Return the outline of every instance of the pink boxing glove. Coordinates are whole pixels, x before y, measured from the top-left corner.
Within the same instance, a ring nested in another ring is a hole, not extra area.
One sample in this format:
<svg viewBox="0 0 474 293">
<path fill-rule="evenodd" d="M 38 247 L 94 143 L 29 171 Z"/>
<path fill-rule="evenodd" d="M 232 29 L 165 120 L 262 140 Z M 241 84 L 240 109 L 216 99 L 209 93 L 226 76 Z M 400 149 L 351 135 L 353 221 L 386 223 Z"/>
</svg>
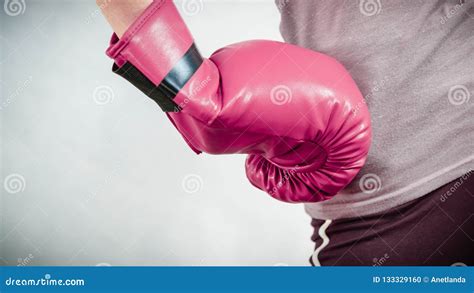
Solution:
<svg viewBox="0 0 474 293">
<path fill-rule="evenodd" d="M 107 53 L 115 62 L 113 70 L 129 81 L 158 104 L 196 153 L 226 154 L 241 153 L 249 154 L 246 163 L 246 174 L 252 184 L 280 200 L 288 202 L 315 202 L 329 199 L 351 182 L 365 162 L 371 139 L 370 117 L 361 93 L 345 68 L 334 59 L 323 54 L 281 42 L 258 40 L 234 44 L 216 51 L 209 59 L 203 59 L 193 43 L 193 39 L 173 3 L 165 0 L 153 2 L 128 29 L 120 40 L 114 35 Z"/>
</svg>

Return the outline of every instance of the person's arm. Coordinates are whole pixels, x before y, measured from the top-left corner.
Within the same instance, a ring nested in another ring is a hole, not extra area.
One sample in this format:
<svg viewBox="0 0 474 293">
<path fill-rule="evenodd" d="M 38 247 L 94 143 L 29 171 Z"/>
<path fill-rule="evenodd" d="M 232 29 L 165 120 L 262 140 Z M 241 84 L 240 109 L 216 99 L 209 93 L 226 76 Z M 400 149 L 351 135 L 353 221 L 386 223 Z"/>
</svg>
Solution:
<svg viewBox="0 0 474 293">
<path fill-rule="evenodd" d="M 103 14 L 110 25 L 119 38 L 123 35 L 128 28 L 142 13 L 153 1 L 151 0 L 96 0 L 97 5 L 99 6 Z"/>
</svg>

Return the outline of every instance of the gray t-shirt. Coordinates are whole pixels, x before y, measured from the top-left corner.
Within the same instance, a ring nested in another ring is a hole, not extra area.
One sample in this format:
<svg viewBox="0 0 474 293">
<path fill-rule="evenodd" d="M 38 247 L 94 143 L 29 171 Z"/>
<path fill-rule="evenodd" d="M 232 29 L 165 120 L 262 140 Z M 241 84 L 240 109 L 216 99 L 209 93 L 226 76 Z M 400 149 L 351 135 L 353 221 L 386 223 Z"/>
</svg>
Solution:
<svg viewBox="0 0 474 293">
<path fill-rule="evenodd" d="M 323 0 L 277 0 L 276 3 L 281 12 L 281 33 L 287 42 L 325 53 L 338 59 L 350 72 L 364 96 L 371 114 L 373 133 L 373 141 L 366 164 L 359 174 L 345 190 L 328 201 L 306 205 L 307 212 L 314 218 L 331 219 L 354 217 L 381 212 L 420 197 L 465 174 L 474 167 L 474 1 L 357 0 L 345 1 Z M 440 199 L 438 207 L 442 208 L 443 199 Z"/>
</svg>

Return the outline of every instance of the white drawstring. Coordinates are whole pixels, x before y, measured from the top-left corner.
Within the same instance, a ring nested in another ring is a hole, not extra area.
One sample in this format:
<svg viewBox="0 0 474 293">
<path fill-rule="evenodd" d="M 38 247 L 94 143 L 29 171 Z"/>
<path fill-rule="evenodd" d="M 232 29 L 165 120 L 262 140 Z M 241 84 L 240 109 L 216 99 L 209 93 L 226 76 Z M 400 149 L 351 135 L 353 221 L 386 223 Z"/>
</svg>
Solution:
<svg viewBox="0 0 474 293">
<path fill-rule="evenodd" d="M 330 224 L 331 224 L 332 220 L 325 220 L 325 221 L 320 227 L 318 233 L 321 238 L 323 241 L 321 245 L 315 250 L 312 256 L 312 259 L 314 266 L 321 266 L 321 265 L 318 258 L 319 254 L 323 248 L 325 248 L 329 243 L 329 239 L 326 233 L 326 230 Z"/>
</svg>

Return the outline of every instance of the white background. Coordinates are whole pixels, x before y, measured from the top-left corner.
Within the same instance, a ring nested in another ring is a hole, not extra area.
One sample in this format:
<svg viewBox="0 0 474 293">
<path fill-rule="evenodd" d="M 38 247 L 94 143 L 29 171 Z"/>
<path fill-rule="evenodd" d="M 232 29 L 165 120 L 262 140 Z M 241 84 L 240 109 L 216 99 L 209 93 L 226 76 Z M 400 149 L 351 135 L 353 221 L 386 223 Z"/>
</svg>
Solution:
<svg viewBox="0 0 474 293">
<path fill-rule="evenodd" d="M 303 206 L 279 202 L 253 187 L 245 178 L 243 155 L 214 156 L 194 154 L 155 104 L 127 82 L 111 72 L 112 62 L 104 54 L 111 32 L 93 1 L 27 1 L 18 16 L 7 15 L 4 6 L 1 12 L 1 177 L 2 181 L 1 196 L 0 265 L 94 265 L 103 263 L 114 265 L 307 265 L 312 249 L 310 219 L 304 212 Z M 226 44 L 249 39 L 281 39 L 278 29 L 279 13 L 273 1 L 204 1 L 202 5 L 197 1 L 183 10 L 181 3 L 177 5 L 193 33 L 201 53 L 206 56 Z"/>
</svg>

